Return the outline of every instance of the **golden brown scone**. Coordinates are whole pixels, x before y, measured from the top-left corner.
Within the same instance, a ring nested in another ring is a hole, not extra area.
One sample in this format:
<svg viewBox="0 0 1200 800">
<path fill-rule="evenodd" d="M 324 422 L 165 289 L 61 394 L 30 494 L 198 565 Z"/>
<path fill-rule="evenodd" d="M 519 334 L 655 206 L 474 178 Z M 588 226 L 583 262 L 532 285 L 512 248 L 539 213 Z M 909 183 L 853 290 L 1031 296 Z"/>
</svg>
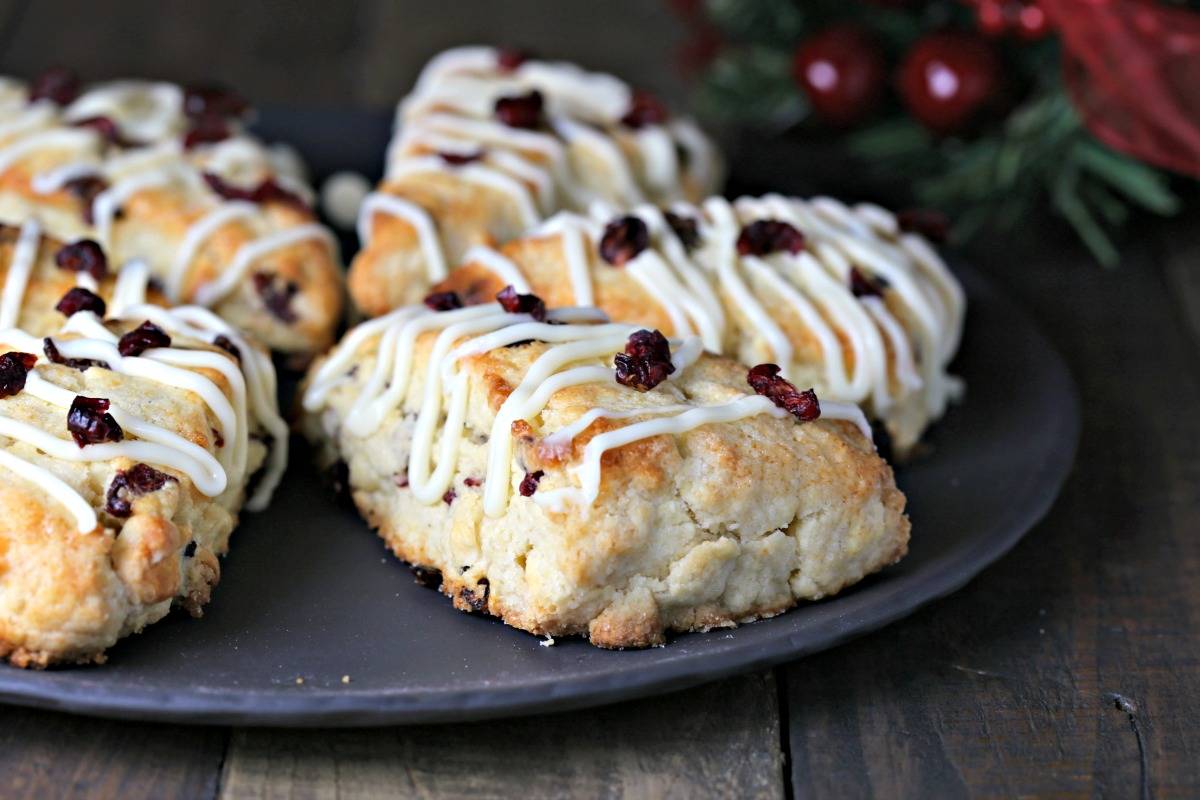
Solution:
<svg viewBox="0 0 1200 800">
<path fill-rule="evenodd" d="M 174 604 L 199 616 L 221 574 L 217 556 L 224 553 L 241 507 L 263 508 L 286 463 L 286 427 L 275 407 L 275 379 L 269 355 L 211 313 L 195 307 L 170 310 L 146 303 L 134 271 L 95 283 L 85 273 L 69 273 L 52 264 L 61 244 L 27 233 L 36 227 L 27 222 L 14 245 L 11 228 L 0 230 L 0 297 L 37 302 L 38 311 L 15 309 L 21 328 L 12 325 L 13 308 L 0 301 L 0 444 L 0 656 L 21 667 L 104 660 L 104 652 L 119 639 L 165 616 Z M 73 315 L 54 311 L 54 294 L 68 294 L 61 307 Z M 102 319 L 99 294 L 108 300 Z M 246 498 L 252 478 L 258 487 Z"/>
<path fill-rule="evenodd" d="M 675 373 L 643 392 L 617 382 L 616 374 L 645 388 L 661 377 L 666 340 L 628 326 L 594 324 L 594 310 L 551 310 L 548 324 L 537 323 L 531 313 L 507 314 L 493 306 L 434 312 L 423 308 L 402 310 L 354 329 L 308 376 L 304 398 L 306 434 L 321 445 L 325 463 L 344 462 L 354 503 L 400 559 L 440 573 L 440 587 L 460 610 L 486 612 L 529 632 L 551 636 L 581 634 L 603 648 L 661 645 L 667 633 L 730 626 L 783 612 L 801 600 L 823 598 L 900 559 L 906 551 L 910 527 L 890 467 L 876 454 L 857 409 L 822 403 L 818 420 L 801 422 L 749 386 L 747 368 L 730 360 L 701 354 L 698 341 L 678 343 L 669 355 Z M 623 349 L 644 354 L 614 372 L 614 356 Z M 812 399 L 792 392 L 801 415 Z"/>
<path fill-rule="evenodd" d="M 447 51 L 433 58 L 397 111 L 397 130 L 389 148 L 385 180 L 364 205 L 359 220 L 360 249 L 348 276 L 351 293 L 359 308 L 370 317 L 416 301 L 475 245 L 505 243 L 558 209 L 584 210 L 597 200 L 626 206 L 642 202 L 698 201 L 720 187 L 722 168 L 713 144 L 689 119 L 671 116 L 659 101 L 609 75 L 587 72 L 571 64 L 534 60 L 515 52 L 486 47 L 464 47 Z"/>
<path fill-rule="evenodd" d="M 0 220 L 14 225 L 36 217 L 51 235 L 63 240 L 93 239 L 102 244 L 114 265 L 143 259 L 171 303 L 198 303 L 212 308 L 224 318 L 295 361 L 304 362 L 331 343 L 342 311 L 343 289 L 336 242 L 310 211 L 312 192 L 292 165 L 241 130 L 238 117 L 246 108 L 234 95 L 141 81 L 120 81 L 82 89 L 54 70 L 26 86 L 8 80 L 5 100 L 0 97 Z"/>
<path fill-rule="evenodd" d="M 668 212 L 642 205 L 627 213 L 597 206 L 589 217 L 563 213 L 497 252 L 481 250 L 434 287 L 433 292 L 453 291 L 467 304 L 491 302 L 514 279 L 551 305 L 597 305 L 613 319 L 660 330 L 672 336 L 700 335 L 711 352 L 727 354 L 746 363 L 777 362 L 790 378 L 832 400 L 861 404 L 870 416 L 883 422 L 898 454 L 909 453 L 930 423 L 940 417 L 961 386 L 946 370 L 957 349 L 965 306 L 963 291 L 927 240 L 917 232 L 903 229 L 895 216 L 878 206 L 861 204 L 852 208 L 830 198 L 799 199 L 771 195 L 728 202 L 714 197 L 701 206 L 677 204 Z"/>
</svg>

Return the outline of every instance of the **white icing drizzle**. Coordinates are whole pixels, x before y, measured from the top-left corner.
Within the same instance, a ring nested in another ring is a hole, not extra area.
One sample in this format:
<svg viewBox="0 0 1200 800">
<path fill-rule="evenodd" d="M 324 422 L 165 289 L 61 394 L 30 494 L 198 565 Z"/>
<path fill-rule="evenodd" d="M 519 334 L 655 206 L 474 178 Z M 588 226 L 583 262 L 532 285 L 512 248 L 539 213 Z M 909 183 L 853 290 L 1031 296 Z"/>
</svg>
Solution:
<svg viewBox="0 0 1200 800">
<path fill-rule="evenodd" d="M 190 391 L 203 401 L 216 420 L 215 434 L 226 442 L 216 455 L 173 432 L 144 420 L 113 402 L 108 411 L 125 432 L 123 441 L 92 444 L 80 448 L 72 441 L 0 413 L 0 434 L 31 446 L 53 458 L 79 463 L 126 458 L 183 473 L 205 496 L 216 497 L 232 486 L 241 486 L 248 473 L 251 418 L 275 440 L 256 493 L 245 504 L 250 511 L 265 508 L 286 467 L 288 428 L 275 407 L 276 378 L 271 360 L 210 311 L 193 305 L 169 309 L 145 304 L 144 295 L 150 271 L 143 261 L 132 261 L 119 273 L 110 309 L 114 318 L 150 321 L 174 337 L 183 336 L 209 342 L 223 335 L 239 350 L 241 365 L 230 355 L 217 351 L 184 349 L 180 347 L 151 348 L 136 356 L 122 356 L 117 347 L 118 338 L 91 311 L 74 314 L 63 327 L 62 334 L 77 334 L 82 338 L 58 338 L 53 341 L 64 358 L 100 360 L 111 371 Z M 0 331 L 0 343 L 37 356 L 43 364 L 42 340 L 13 327 L 38 249 L 41 229 L 32 220 L 24 225 L 4 284 Z M 15 471 L 67 507 L 82 532 L 96 529 L 96 514 L 84 497 L 54 474 L 6 451 L 0 451 L 0 465 Z M 22 391 L 62 411 L 63 423 L 77 393 L 47 380 L 35 366 Z M 201 371 L 219 372 L 230 389 L 228 395 Z M 95 280 L 82 274 L 76 283 L 97 289 Z"/>
<path fill-rule="evenodd" d="M 415 230 L 425 262 L 426 273 L 431 283 L 444 279 L 448 273 L 445 259 L 434 222 L 428 213 L 421 206 L 399 197 L 381 192 L 369 194 L 360 208 L 357 230 L 360 246 L 364 250 L 369 247 L 374 217 L 378 214 L 385 214 L 401 218 Z"/>
<path fill-rule="evenodd" d="M 3 290 L 0 294 L 0 328 L 10 328 L 17 325 L 22 303 L 31 273 L 35 264 L 41 240 L 41 227 L 35 219 L 29 219 L 22 225 L 8 269 Z"/>
<path fill-rule="evenodd" d="M 225 201 L 207 187 L 201 172 L 212 172 L 237 185 L 251 186 L 269 177 L 310 204 L 316 195 L 295 169 L 281 170 L 270 152 L 257 140 L 240 133 L 218 143 L 200 145 L 185 152 L 180 139 L 189 123 L 183 112 L 183 90 L 174 84 L 123 80 L 91 86 L 63 110 L 48 101 L 14 109 L 0 109 L 0 174 L 37 154 L 53 153 L 60 162 L 30 177 L 32 191 L 43 196 L 60 190 L 71 180 L 88 176 L 100 177 L 110 185 L 93 200 L 94 236 L 109 253 L 114 252 L 114 221 L 121 208 L 142 191 L 172 187 L 211 208 L 188 227 L 172 262 L 155 266 L 162 272 L 168 295 L 174 303 L 181 300 L 182 285 L 205 241 L 224 225 L 240 219 L 259 237 L 282 236 L 264 247 L 245 249 L 246 254 L 265 254 L 286 242 L 315 235 L 308 224 L 275 230 L 278 224 L 258 207 L 240 200 Z M 103 116 L 115 122 L 123 137 L 142 146 L 128 150 L 106 143 L 96 129 L 72 127 L 72 123 Z M 206 288 L 204 303 L 215 302 L 228 293 L 234 281 L 223 276 Z M 234 259 L 239 279 L 251 265 L 243 259 Z M 283 234 L 292 230 L 305 230 L 294 239 Z"/>
<path fill-rule="evenodd" d="M 531 339 L 547 343 L 547 349 L 532 363 L 498 409 L 487 439 L 487 465 L 483 493 L 483 509 L 490 517 L 505 513 L 513 483 L 513 423 L 538 419 L 555 393 L 572 386 L 615 383 L 611 357 L 622 350 L 637 326 L 610 323 L 599 309 L 574 307 L 549 311 L 545 323 L 487 304 L 438 313 L 422 307 L 403 308 L 354 328 L 313 373 L 302 402 L 307 412 L 317 413 L 327 406 L 332 392 L 349 382 L 348 371 L 363 360 L 364 350 L 374 347 L 374 364 L 340 422 L 355 437 L 368 438 L 376 435 L 388 414 L 404 406 L 414 375 L 418 337 L 434 334 L 421 348 L 428 348 L 407 469 L 408 487 L 422 503 L 439 503 L 453 483 L 470 400 L 469 373 L 458 368 L 462 360 Z M 590 507 L 598 494 L 600 461 L 604 451 L 651 436 L 689 431 L 699 426 L 766 413 L 780 418 L 788 415 L 765 397 L 751 395 L 708 407 L 672 403 L 630 410 L 593 408 L 543 440 L 544 447 L 563 448 L 599 418 L 624 419 L 643 416 L 652 417 L 596 436 L 587 445 L 582 463 L 571 470 L 580 480 L 580 487 L 539 492 L 534 501 L 560 511 L 568 501 Z M 676 369 L 669 380 L 678 379 L 704 353 L 703 341 L 694 337 L 675 342 L 672 361 Z M 870 430 L 857 407 L 830 404 L 830 418 L 852 420 L 869 439 Z M 651 396 L 670 398 L 671 391 Z"/>
<path fill-rule="evenodd" d="M 311 223 L 277 231 L 249 242 L 241 246 L 230 263 L 215 280 L 198 288 L 195 293 L 195 302 L 204 306 L 213 306 L 236 288 L 244 275 L 255 262 L 275 251 L 309 241 L 316 241 L 323 244 L 336 254 L 337 244 L 327 229 L 322 225 Z"/>
<path fill-rule="evenodd" d="M 630 131 L 620 123 L 634 96 L 627 84 L 609 75 L 588 72 L 572 64 L 528 60 L 512 70 L 501 70 L 496 48 L 463 47 L 443 52 L 429 61 L 412 91 L 397 107 L 396 132 L 388 148 L 386 178 L 390 191 L 403 192 L 403 183 L 431 173 L 441 173 L 488 188 L 507 198 L 517 211 L 520 225 L 527 229 L 561 206 L 581 210 L 598 199 L 628 205 L 647 201 L 670 202 L 715 189 L 720 172 L 714 147 L 693 123 L 683 118 Z M 548 130 L 528 130 L 506 126 L 493 118 L 497 99 L 523 95 L 536 90 L 542 94 Z M 433 226 L 409 211 L 392 214 L 417 229 L 429 275 L 448 260 Z M 449 165 L 435 154 L 444 152 L 483 157 L 465 165 Z M 363 207 L 359 219 L 360 231 L 369 230 L 371 217 L 383 207 Z M 576 279 L 576 303 L 591 304 L 590 292 Z M 677 146 L 689 154 L 686 168 L 679 162 Z"/>
</svg>

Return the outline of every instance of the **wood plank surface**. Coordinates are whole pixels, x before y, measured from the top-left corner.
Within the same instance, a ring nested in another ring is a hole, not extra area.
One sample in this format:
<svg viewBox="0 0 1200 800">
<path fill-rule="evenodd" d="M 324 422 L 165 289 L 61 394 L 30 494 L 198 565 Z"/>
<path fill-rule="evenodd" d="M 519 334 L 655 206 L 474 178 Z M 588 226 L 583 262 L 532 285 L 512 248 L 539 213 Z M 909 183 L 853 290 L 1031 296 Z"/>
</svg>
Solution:
<svg viewBox="0 0 1200 800">
<path fill-rule="evenodd" d="M 687 692 L 595 710 L 504 721 L 352 731 L 235 730 L 225 764 L 220 795 L 223 800 L 422 797 L 523 798 L 578 797 L 611 798 L 778 798 L 784 795 L 781 751 L 774 678 L 769 674 L 736 678 Z"/>
<path fill-rule="evenodd" d="M 0 796 L 8 800 L 119 798 L 126 800 L 161 800 L 171 798 L 203 800 L 214 797 L 229 735 L 228 729 L 160 725 L 92 719 L 58 713 L 0 706 Z"/>
<path fill-rule="evenodd" d="M 1119 271 L 1106 272 L 1093 265 L 1060 233 L 1050 232 L 1032 247 L 1009 244 L 974 257 L 1030 308 L 1073 367 L 1084 401 L 1084 432 L 1076 469 L 1054 511 L 1014 551 L 964 590 L 879 634 L 786 669 L 793 786 L 797 797 L 1061 796 L 1188 797 L 1200 792 L 1200 742 L 1195 721 L 1200 713 L 1200 583 L 1200 414 L 1200 359 L 1181 322 L 1181 315 L 1159 269 L 1164 254 L 1155 239 L 1135 245 Z M 1198 301 L 1195 256 L 1182 256 L 1173 266 L 1189 283 L 1189 303 Z"/>
</svg>

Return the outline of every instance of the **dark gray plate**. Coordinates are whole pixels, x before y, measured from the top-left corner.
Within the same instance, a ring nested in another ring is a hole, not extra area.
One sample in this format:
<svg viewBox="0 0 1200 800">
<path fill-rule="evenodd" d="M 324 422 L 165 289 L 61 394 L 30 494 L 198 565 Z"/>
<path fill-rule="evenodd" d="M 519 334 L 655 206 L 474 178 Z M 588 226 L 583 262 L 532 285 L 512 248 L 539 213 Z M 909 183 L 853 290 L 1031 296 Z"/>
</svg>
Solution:
<svg viewBox="0 0 1200 800">
<path fill-rule="evenodd" d="M 289 475 L 269 512 L 246 516 L 223 566 L 222 582 L 203 621 L 174 616 L 115 646 L 107 666 L 34 672 L 0 667 L 0 701 L 115 717 L 249 725 L 359 725 L 481 718 L 586 706 L 675 689 L 804 656 L 883 626 L 956 589 L 1012 547 L 1048 510 L 1070 468 L 1080 428 L 1077 394 L 1062 360 L 1024 314 L 977 273 L 962 269 L 972 304 L 958 369 L 968 383 L 968 397 L 930 434 L 931 453 L 897 473 L 913 519 L 912 551 L 902 563 L 830 600 L 803 606 L 779 617 L 732 630 L 679 636 L 664 648 L 623 652 L 600 651 L 580 640 L 561 640 L 551 648 L 492 619 L 459 613 L 435 591 L 421 588 L 354 514 L 335 505 L 298 446 Z"/>
</svg>

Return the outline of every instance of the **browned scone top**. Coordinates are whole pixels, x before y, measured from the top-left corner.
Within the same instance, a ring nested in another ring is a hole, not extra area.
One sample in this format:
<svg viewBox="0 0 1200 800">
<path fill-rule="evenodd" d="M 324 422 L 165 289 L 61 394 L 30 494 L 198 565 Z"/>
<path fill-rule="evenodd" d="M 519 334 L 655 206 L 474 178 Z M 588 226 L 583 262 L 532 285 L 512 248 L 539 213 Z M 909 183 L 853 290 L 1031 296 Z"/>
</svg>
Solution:
<svg viewBox="0 0 1200 800">
<path fill-rule="evenodd" d="M 29 85 L 0 78 L 0 221 L 15 225 L 36 218 L 48 234 L 67 242 L 93 238 L 105 248 L 114 269 L 132 260 L 144 260 L 166 297 L 174 304 L 195 303 L 210 307 L 230 322 L 296 362 L 305 362 L 331 343 L 343 309 L 343 281 L 335 241 L 311 211 L 312 191 L 292 163 L 244 132 L 240 117 L 247 107 L 233 95 L 142 81 L 121 81 L 46 95 L 44 75 Z"/>
<path fill-rule="evenodd" d="M 490 431 L 502 404 L 549 345 L 537 340 L 468 357 L 458 365 L 467 376 L 469 404 L 452 483 L 442 497 L 426 504 L 415 497 L 409 481 L 409 459 L 434 333 L 416 339 L 411 382 L 402 401 L 369 436 L 349 431 L 346 417 L 376 364 L 379 336 L 368 337 L 355 352 L 352 367 L 334 377 L 332 390 L 304 416 L 304 432 L 321 446 L 325 463 L 344 462 L 354 503 L 399 558 L 440 574 L 440 587 L 462 611 L 484 611 L 528 632 L 549 636 L 582 634 L 601 647 L 641 647 L 665 643 L 667 633 L 734 625 L 783 612 L 799 602 L 829 596 L 904 556 L 910 526 L 891 469 L 852 422 L 822 419 L 806 423 L 765 413 L 637 440 L 603 453 L 598 497 L 589 507 L 570 503 L 556 509 L 537 504 L 537 494 L 580 485 L 579 468 L 589 441 L 602 434 L 651 418 L 664 406 L 702 407 L 731 402 L 750 394 L 746 366 L 706 355 L 667 382 L 643 393 L 609 380 L 557 390 L 537 417 L 513 422 L 509 500 L 502 514 L 490 517 L 484 510 Z M 548 437 L 596 408 L 621 409 L 626 418 L 598 418 L 566 445 Z M 585 362 L 612 367 L 612 356 Z"/>
</svg>

